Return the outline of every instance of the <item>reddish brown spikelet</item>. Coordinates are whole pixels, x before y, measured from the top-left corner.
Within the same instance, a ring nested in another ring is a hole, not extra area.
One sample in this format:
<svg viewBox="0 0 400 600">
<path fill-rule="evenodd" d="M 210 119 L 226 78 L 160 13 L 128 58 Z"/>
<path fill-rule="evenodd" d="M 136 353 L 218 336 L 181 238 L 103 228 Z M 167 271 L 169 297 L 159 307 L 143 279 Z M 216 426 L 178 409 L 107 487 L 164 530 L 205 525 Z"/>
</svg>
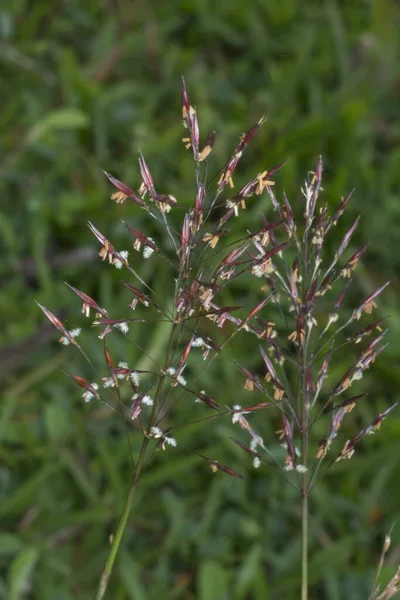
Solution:
<svg viewBox="0 0 400 600">
<path fill-rule="evenodd" d="M 284 205 L 285 205 L 284 214 L 287 220 L 288 224 L 288 230 L 289 232 L 293 231 L 295 227 L 294 225 L 292 208 L 286 195 L 286 193 L 283 193 Z"/>
<path fill-rule="evenodd" d="M 312 307 L 316 293 L 318 281 L 317 277 L 315 277 L 315 278 L 312 282 L 308 291 L 306 295 L 306 304 L 310 307 Z"/>
<path fill-rule="evenodd" d="M 71 333 L 67 330 L 59 319 L 53 313 L 43 306 L 37 302 L 36 303 L 48 319 L 53 325 L 58 330 L 63 334 L 59 340 L 61 343 L 73 345 L 78 348 L 82 351 L 79 345 Z"/>
<path fill-rule="evenodd" d="M 358 216 L 349 230 L 345 235 L 342 240 L 336 253 L 336 258 L 339 258 L 347 246 L 354 232 L 358 226 L 360 219 L 360 217 Z"/>
<path fill-rule="evenodd" d="M 203 241 L 208 243 L 209 244 L 211 248 L 215 248 L 218 243 L 220 238 L 225 234 L 222 230 L 219 230 L 214 233 L 206 233 L 203 238 Z"/>
<path fill-rule="evenodd" d="M 236 196 L 239 199 L 251 197 L 254 194 L 261 194 L 267 186 L 274 185 L 274 181 L 270 181 L 270 177 L 284 165 L 286 162 L 285 160 L 278 165 L 270 170 L 259 174 L 243 186 Z"/>
<path fill-rule="evenodd" d="M 142 410 L 141 404 L 142 402 L 143 394 L 139 395 L 134 395 L 132 403 L 130 408 L 131 412 L 131 417 L 132 421 L 136 419 L 141 414 Z"/>
<path fill-rule="evenodd" d="M 194 209 L 190 216 L 191 216 L 191 220 L 190 224 L 192 233 L 196 233 L 200 228 L 203 222 L 203 212 L 206 190 L 205 185 L 201 183 L 198 186 L 195 199 Z"/>
<path fill-rule="evenodd" d="M 274 208 L 278 213 L 281 217 L 285 217 L 281 206 L 277 200 L 275 196 L 271 186 L 267 185 L 266 188 L 271 201 Z"/>
<path fill-rule="evenodd" d="M 222 327 L 224 323 L 229 317 L 229 313 L 235 310 L 242 308 L 241 306 L 237 306 L 219 307 L 213 303 L 210 303 L 211 310 L 208 310 L 207 317 L 216 322 L 217 322 L 218 327 Z"/>
<path fill-rule="evenodd" d="M 173 207 L 177 205 L 177 201 L 176 200 L 172 195 L 162 194 L 157 194 L 154 199 L 155 202 L 160 210 L 165 213 L 165 212 L 169 212 L 169 210 Z"/>
<path fill-rule="evenodd" d="M 92 325 L 95 326 L 105 326 L 105 328 L 101 334 L 99 336 L 100 339 L 102 339 L 108 334 L 112 331 L 112 327 L 116 325 L 125 323 L 129 320 L 125 319 L 118 319 L 104 318 L 100 318 L 93 321 Z"/>
<path fill-rule="evenodd" d="M 107 317 L 103 317 L 105 318 L 101 318 L 95 319 L 97 320 L 93 322 L 93 325 L 100 325 L 100 326 L 104 325 L 108 325 L 112 326 L 120 323 L 124 323 L 130 320 L 126 319 L 114 319 Z"/>
<path fill-rule="evenodd" d="M 369 355 L 372 351 L 375 346 L 381 341 L 386 334 L 387 332 L 387 330 L 385 330 L 376 338 L 372 341 L 364 351 L 363 354 L 365 356 Z"/>
<path fill-rule="evenodd" d="M 361 304 L 359 308 L 355 310 L 353 314 L 353 318 L 360 319 L 362 312 L 371 313 L 373 308 L 376 307 L 374 300 L 389 284 L 387 281 L 383 286 L 380 287 L 367 297 L 363 303 Z"/>
<path fill-rule="evenodd" d="M 251 449 L 243 443 L 240 441 L 234 438 L 230 438 L 234 443 L 244 450 L 249 454 L 254 457 L 262 458 L 261 457 L 261 455 L 256 451 Z"/>
<path fill-rule="evenodd" d="M 107 345 L 106 341 L 104 341 L 104 352 L 105 360 L 114 384 L 116 388 L 117 386 L 118 388 L 119 384 L 117 376 L 115 372 L 115 366 L 110 352 Z"/>
<path fill-rule="evenodd" d="M 332 392 L 332 395 L 338 395 L 340 394 L 351 385 L 351 375 L 353 374 L 354 370 L 354 366 L 353 366 L 349 368 L 335 387 Z"/>
<path fill-rule="evenodd" d="M 273 231 L 275 228 L 279 227 L 287 221 L 283 220 L 280 220 L 272 223 L 268 223 L 267 219 L 264 219 L 265 225 L 262 229 L 254 233 L 250 233 L 246 236 L 250 239 L 256 238 L 260 242 L 262 246 L 267 245 L 270 238 L 275 246 L 276 244 L 275 237 Z"/>
<path fill-rule="evenodd" d="M 197 190 L 197 192 L 195 200 L 195 212 L 197 215 L 201 215 L 203 211 L 205 196 L 206 191 L 205 186 L 204 184 L 200 184 Z"/>
<path fill-rule="evenodd" d="M 211 152 L 215 142 L 215 131 L 211 133 L 210 133 L 202 150 L 200 153 L 198 158 L 200 162 L 204 160 L 208 157 Z"/>
<path fill-rule="evenodd" d="M 220 408 L 218 404 L 209 396 L 205 394 L 202 392 L 194 392 L 194 393 L 198 399 L 206 404 L 211 407 L 211 408 L 220 412 Z"/>
<path fill-rule="evenodd" d="M 253 391 L 256 378 L 254 374 L 234 360 L 233 362 L 246 377 L 244 388 L 249 391 Z"/>
<path fill-rule="evenodd" d="M 271 402 L 264 402 L 256 404 L 247 407 L 245 408 L 245 412 L 252 412 L 266 408 L 271 407 L 275 407 L 276 405 L 275 403 Z"/>
<path fill-rule="evenodd" d="M 367 357 L 363 357 L 362 363 L 361 366 L 362 370 L 368 369 L 371 365 L 376 359 L 379 354 L 386 348 L 387 344 L 385 344 L 377 349 L 376 351 L 369 353 Z"/>
<path fill-rule="evenodd" d="M 347 262 L 344 266 L 341 271 L 341 275 L 344 277 L 350 278 L 352 273 L 356 267 L 360 258 L 364 253 L 368 247 L 369 245 L 370 244 L 366 244 L 360 249 L 355 253 L 353 255 Z"/>
<path fill-rule="evenodd" d="M 144 234 L 138 230 L 132 227 L 127 223 L 123 221 L 124 225 L 135 239 L 134 248 L 139 251 L 142 244 L 151 248 L 155 251 L 158 251 L 158 248 L 156 244 Z"/>
<path fill-rule="evenodd" d="M 333 435 L 339 431 L 342 421 L 346 412 L 344 409 L 345 408 L 341 408 L 333 415 L 332 420 L 332 425 L 330 438 L 331 436 L 333 439 Z"/>
<path fill-rule="evenodd" d="M 249 143 L 256 133 L 260 127 L 265 121 L 265 117 L 262 117 L 261 119 L 242 136 L 242 142 L 246 145 Z"/>
<path fill-rule="evenodd" d="M 105 171 L 103 171 L 107 178 L 118 191 L 110 197 L 117 202 L 122 202 L 128 197 L 132 199 L 136 203 L 140 206 L 147 209 L 147 207 L 144 201 L 134 193 L 134 191 L 126 185 Z"/>
<path fill-rule="evenodd" d="M 243 476 L 233 469 L 224 465 L 223 465 L 217 461 L 213 460 L 208 460 L 208 461 L 211 466 L 212 471 L 215 472 L 219 470 L 224 472 L 234 477 L 238 478 L 243 479 Z"/>
<path fill-rule="evenodd" d="M 323 163 L 322 158 L 323 157 L 319 156 L 315 173 L 313 173 L 313 177 L 311 183 L 313 189 L 308 210 L 308 217 L 310 218 L 314 214 L 316 203 L 318 199 L 321 186 L 322 179 Z"/>
<path fill-rule="evenodd" d="M 191 228 L 190 230 L 190 219 L 189 214 L 186 214 L 184 220 L 181 235 L 180 258 L 181 265 L 182 263 L 183 265 L 186 259 L 189 247 L 190 237 Z"/>
<path fill-rule="evenodd" d="M 181 85 L 181 101 L 182 105 L 183 117 L 184 120 L 188 118 L 188 115 L 190 106 L 187 91 L 186 84 L 184 79 L 182 76 Z"/>
<path fill-rule="evenodd" d="M 335 302 L 334 307 L 334 312 L 338 312 L 339 309 L 344 299 L 347 292 L 349 286 L 347 285 L 344 289 L 340 294 Z"/>
<path fill-rule="evenodd" d="M 93 308 L 97 313 L 107 317 L 108 313 L 103 309 L 89 296 L 83 292 L 71 285 L 65 282 L 68 287 L 83 301 L 82 312 L 87 318 L 89 315 L 90 308 Z"/>
<path fill-rule="evenodd" d="M 234 263 L 245 251 L 247 247 L 237 247 L 239 248 L 235 248 L 226 255 L 222 261 L 221 266 L 224 265 L 230 265 Z"/>
<path fill-rule="evenodd" d="M 78 385 L 98 398 L 100 397 L 98 391 L 82 377 L 71 374 L 72 373 L 65 372 L 66 375 L 70 378 Z"/>
<path fill-rule="evenodd" d="M 293 439 L 293 435 L 292 428 L 290 425 L 288 420 L 284 414 L 282 414 L 282 418 L 283 426 L 287 448 L 291 463 L 291 467 L 295 468 L 297 461 L 295 449 Z"/>
<path fill-rule="evenodd" d="M 339 408 L 344 408 L 345 412 L 351 412 L 356 405 L 357 401 L 363 397 L 367 397 L 367 394 L 358 394 L 360 395 L 353 396 L 339 405 L 335 405 L 331 410 L 335 410 Z"/>
<path fill-rule="evenodd" d="M 134 298 L 131 303 L 131 308 L 135 308 L 138 301 L 139 301 L 147 307 L 151 305 L 152 303 L 149 297 L 142 292 L 137 288 L 128 283 L 122 281 L 122 284 L 134 294 Z"/>
<path fill-rule="evenodd" d="M 343 213 L 346 207 L 348 202 L 354 191 L 353 189 L 346 197 L 342 198 L 341 203 L 337 211 L 334 215 L 330 221 L 331 226 L 332 225 L 336 225 L 337 222 L 340 217 Z"/>
<path fill-rule="evenodd" d="M 268 356 L 264 350 L 261 346 L 259 346 L 260 352 L 261 354 L 267 369 L 267 373 L 270 379 L 271 379 L 275 382 L 279 382 L 275 369 L 271 361 Z"/>
<path fill-rule="evenodd" d="M 264 179 L 265 181 L 269 179 L 269 177 L 273 175 L 279 170 L 287 163 L 287 159 L 284 160 L 279 163 L 279 164 L 267 171 L 264 177 Z"/>
<path fill-rule="evenodd" d="M 141 188 L 143 195 L 147 191 L 151 197 L 155 200 L 157 196 L 152 176 L 142 154 L 140 154 L 139 161 L 140 170 L 143 182 L 143 187 Z"/>
<path fill-rule="evenodd" d="M 316 456 L 316 459 L 323 459 L 326 455 L 333 440 L 336 436 L 346 412 L 349 412 L 344 408 L 340 407 L 336 412 L 332 414 L 330 430 L 327 437 L 322 440 L 319 445 Z"/>
<path fill-rule="evenodd" d="M 192 107 L 192 113 L 191 117 L 192 123 L 192 127 L 191 131 L 192 137 L 192 143 L 194 155 L 197 160 L 198 158 L 198 150 L 200 138 L 200 135 L 198 122 L 196 110 Z"/>
<path fill-rule="evenodd" d="M 179 367 L 181 367 L 186 361 L 189 355 L 194 339 L 195 339 L 193 335 L 190 340 L 186 346 L 180 358 L 179 363 Z"/>
<path fill-rule="evenodd" d="M 360 331 L 352 335 L 352 339 L 354 339 L 356 343 L 360 342 L 363 337 L 365 336 L 369 336 L 372 332 L 373 330 L 382 331 L 381 326 L 381 324 L 389 317 L 385 317 L 383 318 L 378 320 L 367 326 Z"/>
<path fill-rule="evenodd" d="M 247 317 L 246 316 L 245 322 L 247 322 L 261 311 L 263 307 L 267 304 L 271 297 L 271 294 L 265 298 L 261 301 L 252 309 Z"/>
<path fill-rule="evenodd" d="M 108 257 L 109 263 L 112 264 L 114 259 L 120 260 L 123 264 L 127 262 L 125 258 L 120 255 L 115 249 L 113 245 L 103 236 L 91 222 L 89 222 L 88 225 L 90 229 L 95 236 L 102 245 L 103 246 L 99 254 L 103 261 Z"/>
<path fill-rule="evenodd" d="M 373 420 L 371 424 L 364 428 L 352 439 L 347 441 L 344 446 L 337 459 L 335 460 L 339 461 L 343 459 L 349 458 L 353 455 L 355 446 L 362 438 L 368 434 L 374 433 L 378 429 L 380 428 L 381 424 L 386 417 L 397 405 L 397 403 L 395 403 L 387 409 L 381 413 Z"/>
<path fill-rule="evenodd" d="M 218 227 L 220 228 L 224 225 L 225 225 L 228 220 L 235 214 L 235 210 L 234 208 L 230 208 L 221 218 L 219 222 Z"/>
<path fill-rule="evenodd" d="M 185 82 L 182 77 L 181 93 L 182 109 L 182 114 L 184 126 L 189 130 L 190 136 L 189 138 L 182 138 L 188 150 L 192 146 L 194 159 L 197 161 L 199 160 L 199 155 L 198 151 L 200 135 L 197 117 L 195 109 L 190 105 Z"/>
<path fill-rule="evenodd" d="M 67 334 L 67 332 L 64 326 L 60 320 L 50 311 L 45 307 L 39 303 L 37 301 L 36 303 L 48 319 L 52 324 L 57 329 L 65 335 Z"/>
<path fill-rule="evenodd" d="M 264 118 L 261 118 L 249 131 L 241 136 L 239 144 L 237 145 L 231 158 L 225 167 L 219 179 L 218 184 L 218 191 L 222 191 L 222 190 L 228 182 L 232 188 L 233 187 L 232 176 L 242 155 L 243 151 L 260 127 L 265 120 Z"/>
<path fill-rule="evenodd" d="M 89 389 L 90 385 L 85 379 L 79 376 L 77 376 L 67 372 L 65 372 L 67 376 L 71 378 L 76 383 L 81 387 L 85 389 Z"/>
<path fill-rule="evenodd" d="M 332 351 L 329 351 L 325 356 L 325 357 L 322 364 L 318 374 L 318 378 L 316 386 L 317 390 L 319 391 L 326 376 L 328 371 L 329 365 L 332 355 Z"/>
</svg>

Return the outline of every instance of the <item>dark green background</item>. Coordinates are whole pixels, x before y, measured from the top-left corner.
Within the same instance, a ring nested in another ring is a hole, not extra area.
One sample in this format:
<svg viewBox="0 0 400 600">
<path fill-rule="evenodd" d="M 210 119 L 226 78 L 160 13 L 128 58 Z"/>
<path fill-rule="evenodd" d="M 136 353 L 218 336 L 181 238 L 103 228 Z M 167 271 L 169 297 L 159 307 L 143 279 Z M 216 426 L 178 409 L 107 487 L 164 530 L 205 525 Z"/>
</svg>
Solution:
<svg viewBox="0 0 400 600">
<path fill-rule="evenodd" d="M 241 182 L 287 158 L 291 159 L 276 177 L 278 194 L 284 188 L 295 206 L 302 202 L 299 188 L 320 153 L 325 157 L 325 198 L 334 207 L 351 188 L 356 190 L 346 216 L 335 232 L 337 242 L 359 212 L 362 216 L 351 250 L 368 240 L 370 245 L 345 312 L 389 278 L 392 282 L 377 310 L 378 317 L 390 314 L 390 344 L 358 389 L 371 395 L 342 435 L 350 437 L 399 396 L 400 313 L 398 308 L 400 219 L 400 7 L 395 0 L 312 1 L 308 0 L 194 0 L 163 2 L 128 1 L 58 2 L 16 0 L 0 4 L 1 133 L 0 188 L 0 338 L 1 342 L 0 469 L 0 597 L 9 600 L 26 598 L 50 600 L 90 599 L 107 553 L 108 539 L 126 496 L 132 468 L 131 453 L 140 441 L 129 434 L 121 419 L 99 407 L 82 405 L 79 389 L 61 373 L 62 368 L 84 376 L 89 372 L 78 354 L 60 347 L 33 300 L 64 316 L 71 327 L 80 323 L 78 300 L 65 288 L 64 279 L 96 297 L 101 305 L 125 315 L 126 297 L 118 285 L 119 275 L 96 259 L 97 245 L 85 224 L 90 220 L 121 249 L 131 243 L 120 221 L 126 219 L 144 230 L 149 225 L 139 209 L 109 202 L 110 188 L 100 169 L 105 169 L 136 189 L 140 182 L 137 161 L 138 148 L 144 153 L 160 190 L 174 194 L 182 204 L 193 202 L 193 168 L 181 142 L 180 76 L 185 75 L 192 102 L 197 106 L 202 136 L 216 128 L 215 165 L 223 166 L 241 134 L 264 114 L 268 119 L 242 161 L 238 177 Z M 165 598 L 211 600 L 292 599 L 299 598 L 299 499 L 271 473 L 252 470 L 249 458 L 228 440 L 234 430 L 228 420 L 181 430 L 178 447 L 159 456 L 143 480 L 108 596 L 114 600 Z M 384 534 L 399 517 L 400 419 L 397 409 L 375 438 L 367 438 L 351 462 L 337 464 L 316 489 L 311 501 L 311 578 L 314 598 L 330 600 L 362 600 L 367 599 Z M 226 362 L 213 369 L 205 383 L 221 405 L 248 402 L 241 375 Z M 193 447 L 245 474 L 243 483 L 221 473 L 212 475 L 204 462 L 183 450 Z M 140 327 L 137 334 L 157 359 L 165 349 L 165 327 Z M 144 275 L 166 292 L 173 282 L 158 260 L 148 263 Z M 396 526 L 383 580 L 392 574 L 400 556 L 400 526 Z M 95 362 L 101 360 L 102 348 L 92 331 L 83 343 Z M 114 345 L 118 358 L 144 365 L 136 352 Z M 344 353 L 335 360 L 334 373 L 340 374 L 349 366 Z M 238 359 L 251 367 L 251 357 L 239 355 Z M 275 427 L 260 423 L 266 436 Z"/>
</svg>

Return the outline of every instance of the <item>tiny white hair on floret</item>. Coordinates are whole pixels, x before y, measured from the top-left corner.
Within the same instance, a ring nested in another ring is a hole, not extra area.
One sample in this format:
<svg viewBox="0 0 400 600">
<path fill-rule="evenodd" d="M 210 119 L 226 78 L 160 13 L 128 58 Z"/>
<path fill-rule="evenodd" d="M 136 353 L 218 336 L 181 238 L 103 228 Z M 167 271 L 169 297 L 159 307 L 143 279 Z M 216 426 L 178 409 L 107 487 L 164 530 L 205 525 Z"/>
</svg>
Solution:
<svg viewBox="0 0 400 600">
<path fill-rule="evenodd" d="M 239 422 L 244 414 L 248 414 L 249 411 L 247 411 L 244 409 L 239 405 L 234 405 L 232 410 L 236 411 L 232 413 L 232 423 L 234 423 Z"/>
<path fill-rule="evenodd" d="M 255 277 L 260 278 L 264 275 L 264 272 L 261 266 L 260 265 L 256 265 L 252 268 L 252 272 Z"/>
<path fill-rule="evenodd" d="M 288 464 L 284 466 L 284 470 L 286 471 L 290 471 L 294 470 L 294 468 L 292 464 Z"/>
<path fill-rule="evenodd" d="M 306 473 L 308 469 L 307 468 L 306 466 L 302 464 L 298 464 L 296 467 L 296 471 L 300 473 Z"/>
<path fill-rule="evenodd" d="M 146 244 L 143 250 L 143 256 L 145 259 L 149 259 L 152 255 L 154 252 L 154 248 Z M 153 241 L 153 239 L 149 237 L 148 240 Z"/>
<path fill-rule="evenodd" d="M 256 450 L 258 446 L 264 447 L 263 446 L 263 439 L 259 436 L 256 438 L 252 437 L 250 444 L 250 449 L 254 451 Z"/>
<path fill-rule="evenodd" d="M 142 399 L 142 403 L 149 406 L 152 406 L 154 402 L 152 398 L 148 395 L 145 395 Z"/>
<path fill-rule="evenodd" d="M 121 259 L 117 258 L 115 260 L 114 258 L 113 264 L 117 269 L 121 269 L 124 264 L 124 263 Z M 120 256 L 125 260 L 127 260 L 129 253 L 127 250 L 122 250 L 124 251 L 119 252 Z"/>
<path fill-rule="evenodd" d="M 181 375 L 178 375 L 177 380 L 180 385 L 185 386 L 186 386 L 187 382 L 185 378 Z"/>
<path fill-rule="evenodd" d="M 132 382 L 137 386 L 139 386 L 140 382 L 140 375 L 136 371 L 132 371 L 129 376 Z"/>
<path fill-rule="evenodd" d="M 174 447 L 178 446 L 177 445 L 176 439 L 172 437 L 164 436 L 164 442 L 165 442 L 170 445 Z"/>
<path fill-rule="evenodd" d="M 95 396 L 90 390 L 86 390 L 82 397 L 84 398 L 84 400 L 86 403 L 92 400 Z M 90 384 L 93 389 L 98 390 L 99 387 L 97 383 L 94 383 Z"/>
<path fill-rule="evenodd" d="M 161 438 L 163 434 L 162 430 L 158 427 L 154 426 L 152 428 L 151 426 L 151 431 L 152 437 L 157 438 Z"/>
<path fill-rule="evenodd" d="M 123 333 L 125 334 L 128 333 L 129 329 L 127 322 L 120 322 L 122 323 L 117 323 L 113 326 L 118 329 Z"/>
<path fill-rule="evenodd" d="M 103 383 L 103 387 L 106 388 L 115 387 L 115 383 L 111 376 L 110 378 L 106 378 Z"/>
</svg>

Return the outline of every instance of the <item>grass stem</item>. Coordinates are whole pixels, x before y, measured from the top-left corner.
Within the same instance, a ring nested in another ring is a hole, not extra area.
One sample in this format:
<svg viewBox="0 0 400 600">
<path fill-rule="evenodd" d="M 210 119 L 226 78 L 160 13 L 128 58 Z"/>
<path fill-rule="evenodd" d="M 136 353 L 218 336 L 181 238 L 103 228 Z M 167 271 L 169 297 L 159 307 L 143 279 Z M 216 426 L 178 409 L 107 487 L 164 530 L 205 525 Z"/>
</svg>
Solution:
<svg viewBox="0 0 400 600">
<path fill-rule="evenodd" d="M 102 575 L 99 584 L 94 600 L 102 600 L 106 592 L 111 574 L 127 524 L 131 510 L 137 486 L 143 470 L 145 459 L 151 433 L 151 429 L 155 424 L 157 416 L 157 408 L 161 394 L 164 380 L 168 369 L 173 345 L 173 342 L 177 324 L 173 322 L 169 338 L 164 367 L 161 372 L 154 400 L 153 408 L 148 429 L 147 434 L 143 439 L 139 456 L 134 473 L 132 482 L 125 505 L 124 510 L 120 519 Z"/>
<path fill-rule="evenodd" d="M 308 492 L 306 488 L 302 495 L 302 528 L 301 533 L 302 545 L 301 550 L 302 562 L 301 575 L 302 573 L 301 586 L 301 600 L 308 600 Z"/>
</svg>

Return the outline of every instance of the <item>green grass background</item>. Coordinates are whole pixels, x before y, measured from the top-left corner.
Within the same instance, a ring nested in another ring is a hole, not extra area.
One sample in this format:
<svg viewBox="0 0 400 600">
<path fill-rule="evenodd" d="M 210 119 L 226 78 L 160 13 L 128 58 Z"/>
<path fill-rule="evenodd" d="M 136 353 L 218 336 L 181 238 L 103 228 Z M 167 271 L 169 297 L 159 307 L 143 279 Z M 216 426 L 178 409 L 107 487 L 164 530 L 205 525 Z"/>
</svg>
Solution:
<svg viewBox="0 0 400 600">
<path fill-rule="evenodd" d="M 264 114 L 268 119 L 242 160 L 238 178 L 243 181 L 288 157 L 289 161 L 276 178 L 276 190 L 285 189 L 294 206 L 301 202 L 299 187 L 320 153 L 325 159 L 325 198 L 333 207 L 352 187 L 356 190 L 346 216 L 335 232 L 337 242 L 359 212 L 363 216 L 353 242 L 354 250 L 365 240 L 371 244 L 346 307 L 348 311 L 379 284 L 392 280 L 377 310 L 378 316 L 390 315 L 390 344 L 358 389 L 371 395 L 342 435 L 353 436 L 382 409 L 399 399 L 400 313 L 398 308 L 400 220 L 400 5 L 394 0 L 268 0 L 108 1 L 104 0 L 56 2 L 18 0 L 0 5 L 0 207 L 0 378 L 0 599 L 90 600 L 107 554 L 108 538 L 123 507 L 138 439 L 129 433 L 120 418 L 102 408 L 82 404 L 79 389 L 61 373 L 63 369 L 86 375 L 80 355 L 60 347 L 33 301 L 39 301 L 74 325 L 80 324 L 79 304 L 64 285 L 65 280 L 90 294 L 116 314 L 127 305 L 116 275 L 96 257 L 97 245 L 86 225 L 89 218 L 120 249 L 131 243 L 120 221 L 125 218 L 140 228 L 148 228 L 141 211 L 109 202 L 110 188 L 100 170 L 105 169 L 136 189 L 139 185 L 138 148 L 145 154 L 159 188 L 189 205 L 193 197 L 193 169 L 181 142 L 180 76 L 184 73 L 192 102 L 197 106 L 203 135 L 216 128 L 215 164 L 224 165 L 241 134 Z M 224 600 L 291 600 L 299 597 L 299 505 L 292 491 L 271 473 L 252 470 L 248 457 L 228 440 L 234 430 L 228 421 L 181 430 L 178 447 L 158 456 L 144 477 L 107 597 L 117 600 L 173 599 Z M 312 599 L 363 600 L 368 597 L 383 537 L 400 515 L 400 419 L 398 408 L 374 438 L 367 438 L 352 460 L 335 466 L 316 489 L 311 502 L 310 578 L 313 586 Z M 227 362 L 210 371 L 204 384 L 221 405 L 247 402 L 242 378 Z M 182 448 L 194 448 L 244 473 L 243 483 L 221 473 L 212 475 L 204 462 Z M 165 326 L 155 325 L 149 330 L 142 326 L 134 333 L 159 358 L 165 349 Z M 162 289 L 172 284 L 160 261 L 149 261 L 143 274 Z M 400 560 L 400 528 L 397 524 L 383 579 L 390 577 Z M 121 360 L 143 365 L 137 351 L 115 341 L 113 349 Z M 84 343 L 94 361 L 101 361 L 102 348 L 93 334 Z M 341 374 L 348 366 L 345 352 L 337 360 L 334 373 Z M 273 434 L 274 426 L 261 423 L 265 435 Z M 251 363 L 244 346 L 239 361 Z"/>
</svg>

